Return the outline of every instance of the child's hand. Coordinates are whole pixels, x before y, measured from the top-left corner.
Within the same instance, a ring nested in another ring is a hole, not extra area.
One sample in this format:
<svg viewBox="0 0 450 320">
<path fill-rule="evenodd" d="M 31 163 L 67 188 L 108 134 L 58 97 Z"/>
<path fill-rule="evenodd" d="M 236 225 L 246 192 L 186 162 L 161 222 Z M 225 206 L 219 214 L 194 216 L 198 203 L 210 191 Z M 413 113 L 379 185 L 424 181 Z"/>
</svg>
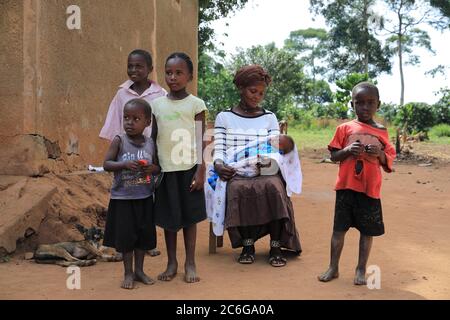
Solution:
<svg viewBox="0 0 450 320">
<path fill-rule="evenodd" d="M 346 147 L 347 151 L 351 153 L 352 155 L 357 156 L 361 154 L 364 150 L 364 146 L 359 140 L 357 141 L 356 141 L 350 145 Z"/>
<path fill-rule="evenodd" d="M 203 166 L 199 166 L 192 180 L 190 187 L 190 192 L 203 190 L 205 179 L 205 169 Z"/>
<path fill-rule="evenodd" d="M 366 153 L 371 156 L 378 157 L 380 157 L 381 156 L 381 152 L 383 152 L 380 147 L 376 145 L 368 144 L 365 148 Z"/>
<path fill-rule="evenodd" d="M 140 170 L 140 166 L 138 161 L 131 160 L 129 161 L 125 161 L 124 164 L 124 168 L 129 170 L 136 171 Z"/>
<path fill-rule="evenodd" d="M 145 174 L 150 175 L 154 175 L 159 173 L 160 172 L 160 168 L 159 166 L 154 164 L 149 164 L 151 165 L 145 165 L 141 166 L 142 169 Z"/>
</svg>

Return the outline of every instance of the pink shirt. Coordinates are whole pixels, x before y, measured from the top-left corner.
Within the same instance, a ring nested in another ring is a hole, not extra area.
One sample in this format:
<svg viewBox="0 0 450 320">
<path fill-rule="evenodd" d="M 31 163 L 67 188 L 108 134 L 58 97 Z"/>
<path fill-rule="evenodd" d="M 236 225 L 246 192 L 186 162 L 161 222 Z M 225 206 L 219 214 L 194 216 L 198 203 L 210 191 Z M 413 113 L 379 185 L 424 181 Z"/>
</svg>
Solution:
<svg viewBox="0 0 450 320">
<path fill-rule="evenodd" d="M 119 89 L 112 101 L 109 108 L 104 125 L 99 134 L 100 137 L 111 141 L 117 135 L 124 133 L 123 124 L 123 110 L 124 106 L 130 99 L 141 98 L 150 103 L 153 100 L 159 97 L 164 96 L 167 94 L 166 90 L 160 86 L 155 82 L 151 81 L 151 86 L 140 95 L 130 88 L 133 83 L 131 80 L 126 80 L 123 84 L 119 86 Z M 150 137 L 151 133 L 151 125 L 144 130 L 144 135 Z"/>
</svg>

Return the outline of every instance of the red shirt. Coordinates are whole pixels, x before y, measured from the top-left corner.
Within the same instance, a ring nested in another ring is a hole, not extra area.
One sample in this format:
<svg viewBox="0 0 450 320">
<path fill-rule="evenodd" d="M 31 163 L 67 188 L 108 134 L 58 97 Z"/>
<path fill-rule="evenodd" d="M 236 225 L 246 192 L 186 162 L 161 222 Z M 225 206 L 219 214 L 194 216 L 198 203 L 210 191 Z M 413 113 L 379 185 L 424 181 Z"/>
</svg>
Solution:
<svg viewBox="0 0 450 320">
<path fill-rule="evenodd" d="M 380 167 L 381 165 L 378 158 L 364 152 L 357 157 L 352 155 L 340 162 L 338 175 L 336 183 L 335 190 L 348 189 L 364 193 L 369 197 L 379 199 L 382 179 Z M 385 172 L 392 172 L 392 165 L 396 155 L 394 147 L 390 144 L 387 130 L 376 128 L 370 125 L 360 122 L 357 119 L 338 125 L 334 136 L 328 147 L 330 151 L 334 149 L 343 149 L 347 146 L 358 140 L 365 145 L 370 144 L 379 146 L 386 153 L 386 165 L 382 165 Z M 363 168 L 360 174 L 356 174 L 355 167 L 357 160 L 362 160 L 363 164 Z"/>
</svg>

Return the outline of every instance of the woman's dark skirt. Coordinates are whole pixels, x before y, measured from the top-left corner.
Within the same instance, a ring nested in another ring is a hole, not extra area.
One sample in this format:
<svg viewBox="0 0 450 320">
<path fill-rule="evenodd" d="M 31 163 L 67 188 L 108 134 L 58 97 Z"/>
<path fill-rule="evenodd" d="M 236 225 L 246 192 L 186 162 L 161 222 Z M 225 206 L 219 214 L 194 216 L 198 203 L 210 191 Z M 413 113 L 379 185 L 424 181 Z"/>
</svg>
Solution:
<svg viewBox="0 0 450 320">
<path fill-rule="evenodd" d="M 280 237 L 282 247 L 289 249 L 298 253 L 302 252 L 298 233 L 295 224 L 294 212 L 291 200 L 287 195 L 285 185 L 282 179 L 279 175 L 273 175 L 269 176 L 258 176 L 253 178 L 235 177 L 227 183 L 227 206 L 225 218 L 225 227 L 228 231 L 231 242 L 233 248 L 242 247 L 242 239 L 237 227 L 254 226 L 252 230 L 254 234 L 252 238 L 256 240 L 269 234 L 269 223 L 276 220 L 280 220 L 282 226 L 281 239 Z"/>
<path fill-rule="evenodd" d="M 203 190 L 190 192 L 190 185 L 197 169 L 197 165 L 192 168 L 184 171 L 165 172 L 160 185 L 156 190 L 155 207 L 155 221 L 156 225 L 166 230 L 176 232 L 183 228 L 196 224 L 206 219 L 205 199 Z"/>
<path fill-rule="evenodd" d="M 119 252 L 130 252 L 135 249 L 148 250 L 154 249 L 157 243 L 156 230 L 154 222 L 153 207 L 153 196 L 143 199 L 123 200 L 115 199 L 111 199 L 109 204 L 105 229 L 103 245 L 114 248 Z"/>
</svg>

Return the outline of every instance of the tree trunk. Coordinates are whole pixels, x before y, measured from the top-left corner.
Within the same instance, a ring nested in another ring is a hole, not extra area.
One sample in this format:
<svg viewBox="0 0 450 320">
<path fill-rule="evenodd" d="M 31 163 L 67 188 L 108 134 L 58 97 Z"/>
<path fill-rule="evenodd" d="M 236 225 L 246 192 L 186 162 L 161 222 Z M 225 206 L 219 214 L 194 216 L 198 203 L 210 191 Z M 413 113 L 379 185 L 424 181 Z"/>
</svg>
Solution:
<svg viewBox="0 0 450 320">
<path fill-rule="evenodd" d="M 364 71 L 367 75 L 368 74 L 369 56 L 369 51 L 368 46 L 369 48 L 368 41 L 369 40 L 368 33 L 368 12 L 369 0 L 364 0 L 363 16 L 364 22 L 364 31 L 363 29 L 365 39 L 364 44 L 365 48 L 364 49 Z"/>
<path fill-rule="evenodd" d="M 402 42 L 403 32 L 402 28 L 403 24 L 402 19 L 403 17 L 401 12 L 403 4 L 403 2 L 401 2 L 399 8 L 397 12 L 399 24 L 398 25 L 398 35 L 397 33 L 398 39 L 397 38 L 398 43 L 398 47 L 399 67 L 401 84 L 400 105 L 401 106 L 405 105 L 404 104 L 404 91 L 405 87 L 404 80 L 403 66 L 403 62 L 402 49 L 403 51 Z"/>
<path fill-rule="evenodd" d="M 405 88 L 404 79 L 403 67 L 402 52 L 402 42 L 401 44 L 402 39 L 402 35 L 399 35 L 398 38 L 398 50 L 399 62 L 399 66 L 401 85 L 400 103 L 400 107 L 404 105 L 404 92 Z"/>
</svg>

